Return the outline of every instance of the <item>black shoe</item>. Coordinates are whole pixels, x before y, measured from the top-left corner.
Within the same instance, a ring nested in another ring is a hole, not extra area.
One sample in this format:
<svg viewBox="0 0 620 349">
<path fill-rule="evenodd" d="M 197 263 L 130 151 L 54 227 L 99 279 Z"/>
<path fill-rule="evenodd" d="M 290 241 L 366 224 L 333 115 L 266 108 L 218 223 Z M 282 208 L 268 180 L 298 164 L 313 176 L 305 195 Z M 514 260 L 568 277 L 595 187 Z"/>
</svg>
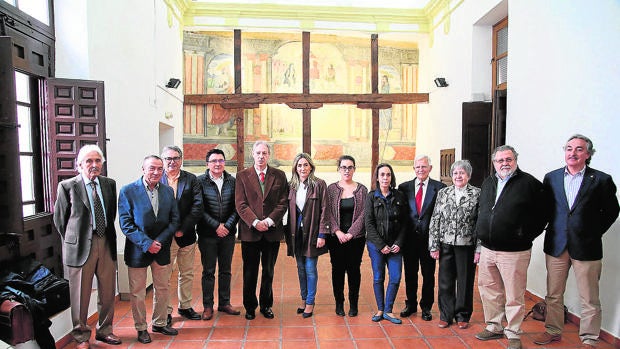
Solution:
<svg viewBox="0 0 620 349">
<path fill-rule="evenodd" d="M 421 315 L 422 320 L 427 321 L 431 321 L 432 319 L 432 315 L 430 311 L 431 310 L 422 310 L 422 317 Z"/>
<path fill-rule="evenodd" d="M 358 315 L 358 311 L 357 307 L 351 307 L 348 313 L 348 316 L 351 317 L 356 317 Z"/>
<path fill-rule="evenodd" d="M 173 315 L 169 314 L 167 316 L 167 325 L 169 328 L 172 324 L 173 318 L 172 320 L 172 316 Z"/>
<path fill-rule="evenodd" d="M 137 340 L 141 343 L 146 344 L 151 343 L 151 338 L 147 330 L 142 330 L 144 331 L 138 331 L 138 335 Z"/>
<path fill-rule="evenodd" d="M 255 319 L 255 311 L 253 310 L 246 310 L 245 318 L 248 320 L 252 320 Z"/>
<path fill-rule="evenodd" d="M 301 308 L 297 308 L 296 311 L 297 314 L 302 314 L 304 312 L 305 308 L 306 307 L 299 307 Z"/>
<path fill-rule="evenodd" d="M 190 307 L 191 308 L 183 309 L 178 309 L 178 314 L 190 320 L 199 320 L 201 319 L 201 315 L 197 313 Z"/>
<path fill-rule="evenodd" d="M 400 317 L 408 317 L 412 314 L 416 313 L 417 311 L 416 307 L 410 306 L 408 302 L 406 302 L 406 305 L 400 313 Z"/>
<path fill-rule="evenodd" d="M 337 302 L 336 305 L 335 311 L 336 315 L 341 316 L 345 316 L 344 307 L 343 303 L 341 302 Z"/>
<path fill-rule="evenodd" d="M 171 327 L 167 326 L 152 326 L 152 332 L 160 333 L 165 335 L 172 336 L 176 336 L 178 333 L 179 332 L 175 329 Z"/>
<path fill-rule="evenodd" d="M 269 307 L 265 308 L 262 308 L 260 311 L 263 316 L 268 319 L 272 319 L 274 318 L 274 314 L 271 308 Z"/>
</svg>

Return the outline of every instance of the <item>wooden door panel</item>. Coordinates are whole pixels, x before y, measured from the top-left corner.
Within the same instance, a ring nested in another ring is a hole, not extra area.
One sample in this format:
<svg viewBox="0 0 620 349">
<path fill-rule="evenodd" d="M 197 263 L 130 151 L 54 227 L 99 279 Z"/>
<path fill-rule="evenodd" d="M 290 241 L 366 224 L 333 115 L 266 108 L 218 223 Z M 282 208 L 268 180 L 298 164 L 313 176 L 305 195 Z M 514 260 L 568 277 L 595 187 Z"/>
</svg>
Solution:
<svg viewBox="0 0 620 349">
<path fill-rule="evenodd" d="M 60 181 L 75 176 L 77 173 L 75 161 L 80 148 L 87 144 L 96 144 L 106 153 L 105 111 L 104 104 L 104 84 L 100 81 L 91 81 L 67 79 L 48 79 L 46 83 L 47 107 L 49 129 L 50 155 L 50 161 L 51 171 L 54 175 L 51 181 L 51 186 L 54 190 L 52 194 L 52 201 L 55 201 L 55 189 Z M 105 163 L 102 174 L 106 173 Z"/>
<path fill-rule="evenodd" d="M 480 187 L 483 181 L 490 173 L 491 132 L 492 112 L 492 104 L 489 102 L 470 102 L 462 104 L 462 158 L 469 160 L 473 168 L 473 172 L 469 182 L 475 186 Z"/>
</svg>

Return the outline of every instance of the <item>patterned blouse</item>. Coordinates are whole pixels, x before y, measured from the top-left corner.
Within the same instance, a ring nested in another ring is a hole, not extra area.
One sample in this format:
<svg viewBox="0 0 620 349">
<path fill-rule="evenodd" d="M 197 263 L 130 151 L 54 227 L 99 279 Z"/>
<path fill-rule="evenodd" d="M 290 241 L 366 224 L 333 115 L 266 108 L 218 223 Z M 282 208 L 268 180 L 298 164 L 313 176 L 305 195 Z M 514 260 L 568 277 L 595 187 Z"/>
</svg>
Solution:
<svg viewBox="0 0 620 349">
<path fill-rule="evenodd" d="M 476 245 L 476 252 L 480 252 L 480 242 L 476 237 L 475 229 L 478 211 L 478 202 L 480 193 L 480 189 L 469 184 L 467 184 L 462 195 L 459 195 L 459 201 L 457 205 L 456 187 L 453 185 L 442 189 L 438 192 L 436 202 L 430 224 L 429 233 L 429 251 L 438 251 L 440 243 L 457 246 L 471 246 Z"/>
</svg>

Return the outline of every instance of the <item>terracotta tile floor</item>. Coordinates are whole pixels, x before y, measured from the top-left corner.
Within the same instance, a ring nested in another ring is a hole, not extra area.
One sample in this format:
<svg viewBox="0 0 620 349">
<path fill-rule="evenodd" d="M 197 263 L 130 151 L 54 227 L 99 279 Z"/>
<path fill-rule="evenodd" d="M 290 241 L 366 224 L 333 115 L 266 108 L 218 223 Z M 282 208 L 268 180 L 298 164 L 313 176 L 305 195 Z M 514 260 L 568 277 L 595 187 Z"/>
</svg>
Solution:
<svg viewBox="0 0 620 349">
<path fill-rule="evenodd" d="M 109 346 L 91 339 L 91 348 L 136 348 L 229 349 L 290 349 L 311 348 L 330 349 L 401 348 L 448 348 L 452 349 L 467 348 L 507 348 L 507 339 L 482 342 L 473 337 L 484 328 L 482 308 L 476 285 L 475 289 L 474 310 L 470 328 L 461 330 L 454 326 L 444 329 L 437 328 L 438 312 L 436 303 L 432 309 L 433 321 L 427 322 L 414 315 L 404 320 L 402 325 L 395 325 L 385 321 L 375 323 L 370 320 L 375 308 L 372 286 L 372 272 L 366 251 L 362 265 L 362 284 L 358 317 L 338 317 L 334 312 L 335 305 L 331 288 L 331 268 L 328 255 L 319 257 L 319 289 L 313 318 L 304 319 L 295 312 L 300 302 L 298 281 L 294 260 L 286 255 L 286 246 L 282 245 L 275 271 L 274 286 L 274 305 L 275 319 L 265 319 L 258 311 L 255 321 L 245 320 L 242 304 L 242 275 L 240 245 L 237 243 L 233 262 L 232 295 L 232 305 L 243 312 L 239 317 L 216 312 L 211 321 L 188 321 L 174 313 L 174 327 L 179 329 L 179 336 L 173 337 L 150 333 L 154 342 L 146 345 L 137 342 L 129 301 L 120 301 L 116 304 L 115 325 L 114 332 L 122 338 L 123 344 L 119 346 Z M 522 340 L 524 348 L 579 348 L 578 327 L 573 324 L 567 324 L 562 341 L 546 347 L 535 345 L 532 338 L 543 331 L 543 323 L 528 318 L 523 324 L 524 333 Z M 202 312 L 200 277 L 202 270 L 197 252 L 193 292 L 194 296 L 193 307 L 197 312 Z M 393 309 L 397 314 L 404 305 L 403 283 Z M 147 318 L 150 319 L 152 307 L 152 291 L 147 296 Z M 598 348 L 605 349 L 614 348 L 609 343 L 601 342 Z M 531 308 L 535 301 L 527 299 L 527 309 Z M 74 348 L 76 344 L 72 342 L 64 348 Z M 349 311 L 346 302 L 344 311 Z M 177 287 L 174 281 L 172 288 Z"/>
</svg>

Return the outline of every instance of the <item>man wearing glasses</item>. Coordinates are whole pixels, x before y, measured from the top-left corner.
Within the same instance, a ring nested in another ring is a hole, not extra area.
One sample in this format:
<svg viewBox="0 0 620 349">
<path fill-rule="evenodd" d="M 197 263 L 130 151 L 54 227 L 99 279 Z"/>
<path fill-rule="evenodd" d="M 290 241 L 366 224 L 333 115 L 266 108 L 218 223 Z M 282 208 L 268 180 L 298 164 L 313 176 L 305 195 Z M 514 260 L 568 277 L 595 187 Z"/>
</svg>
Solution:
<svg viewBox="0 0 620 349">
<path fill-rule="evenodd" d="M 203 211 L 201 186 L 195 175 L 181 169 L 183 157 L 182 150 L 177 146 L 171 145 L 163 148 L 162 155 L 164 162 L 165 175 L 161 178 L 160 182 L 169 186 L 173 189 L 180 217 L 180 223 L 172 241 L 170 252 L 170 258 L 174 271 L 175 265 L 178 269 L 178 314 L 190 320 L 200 320 L 201 316 L 191 307 L 192 301 L 193 268 L 195 255 L 196 237 L 195 226 L 202 215 Z M 170 301 L 168 308 L 167 324 L 171 326 L 173 306 Z"/>
<path fill-rule="evenodd" d="M 541 182 L 529 174 L 519 170 L 517 163 L 517 153 L 513 147 L 504 144 L 493 151 L 492 158 L 496 174 L 488 177 L 483 181 L 479 202 L 479 211 L 476 230 L 482 245 L 479 263 L 478 280 L 479 291 L 482 301 L 486 327 L 482 332 L 476 334 L 476 338 L 483 341 L 508 337 L 508 349 L 521 349 L 521 325 L 525 312 L 525 294 L 527 279 L 527 270 L 530 262 L 532 241 L 541 234 L 545 224 L 543 187 Z M 508 323 L 503 327 L 503 318 Z"/>
<path fill-rule="evenodd" d="M 202 280 L 202 299 L 204 310 L 202 316 L 202 320 L 210 320 L 213 316 L 215 279 L 215 269 L 218 268 L 218 311 L 231 315 L 239 315 L 240 311 L 233 308 L 230 301 L 231 268 L 235 242 L 236 227 L 239 219 L 235 206 L 235 178 L 225 170 L 225 153 L 220 149 L 215 148 L 208 151 L 206 157 L 207 171 L 198 177 L 201 187 L 204 209 L 202 216 L 197 226 L 198 244 L 201 255 L 201 262 L 203 267 Z"/>
</svg>

